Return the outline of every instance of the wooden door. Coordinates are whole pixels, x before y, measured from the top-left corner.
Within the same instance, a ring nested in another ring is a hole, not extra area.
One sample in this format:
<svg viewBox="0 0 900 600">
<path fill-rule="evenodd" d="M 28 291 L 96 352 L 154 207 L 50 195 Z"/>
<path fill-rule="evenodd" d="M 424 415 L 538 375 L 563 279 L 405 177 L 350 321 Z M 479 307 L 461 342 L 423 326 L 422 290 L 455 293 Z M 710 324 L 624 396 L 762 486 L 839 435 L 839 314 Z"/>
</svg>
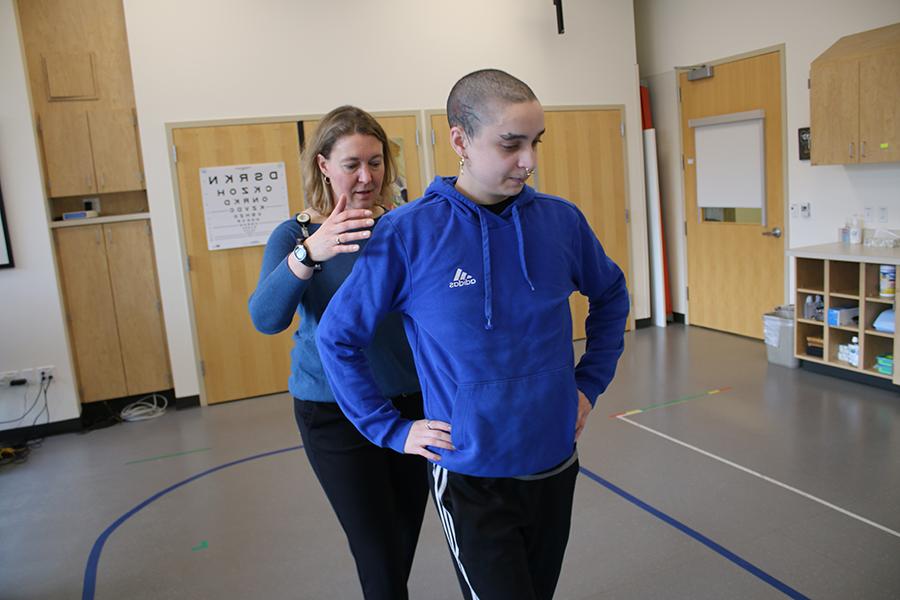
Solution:
<svg viewBox="0 0 900 600">
<path fill-rule="evenodd" d="M 810 156 L 812 165 L 821 165 L 854 163 L 858 161 L 859 117 L 859 70 L 858 61 L 854 60 L 814 62 L 810 72 L 810 107 L 811 137 Z"/>
<path fill-rule="evenodd" d="M 88 116 L 92 152 L 98 192 L 107 193 L 140 190 L 144 188 L 144 181 L 138 146 L 138 138 L 136 128 L 136 118 L 132 109 L 105 109 L 89 111 Z"/>
<path fill-rule="evenodd" d="M 395 116 L 391 117 L 376 117 L 391 142 L 392 149 L 395 153 L 394 158 L 400 158 L 397 163 L 403 177 L 406 186 L 407 202 L 419 198 L 424 191 L 421 172 L 421 163 L 419 154 L 420 146 L 420 139 L 417 121 L 415 116 Z"/>
<path fill-rule="evenodd" d="M 679 75 L 682 104 L 681 126 L 685 167 L 685 209 L 687 232 L 689 320 L 693 324 L 755 338 L 763 338 L 761 315 L 784 302 L 784 238 L 765 234 L 777 227 L 784 231 L 783 214 L 783 131 L 780 54 L 774 52 L 714 66 L 714 77 L 688 82 L 686 72 Z M 765 111 L 764 129 L 766 225 L 746 219 L 715 221 L 701 217 L 697 204 L 694 129 L 688 126 L 688 120 L 761 109 Z"/>
<path fill-rule="evenodd" d="M 143 394 L 173 388 L 152 242 L 149 220 L 136 220 L 103 225 L 111 285 L 115 306 L 115 319 L 117 323 L 127 390 L 128 395 Z"/>
<path fill-rule="evenodd" d="M 101 225 L 58 228 L 54 230 L 59 268 L 66 308 L 66 312 L 81 401 L 88 402 L 122 397 L 128 395 L 115 315 L 116 307 L 113 298 L 106 252 Z"/>
<path fill-rule="evenodd" d="M 433 146 L 434 166 L 434 172 L 436 176 L 456 176 L 459 172 L 459 157 L 453 150 L 450 143 L 449 126 L 445 113 L 430 115 Z"/>
<path fill-rule="evenodd" d="M 576 204 L 581 210 L 609 256 L 622 270 L 630 282 L 630 270 L 624 158 L 623 115 L 620 109 L 605 110 L 545 111 L 546 132 L 538 149 L 538 167 L 532 182 L 539 191 L 562 197 Z M 587 298 L 576 292 L 570 299 L 573 321 L 573 334 L 575 339 L 585 338 L 584 324 L 588 307 Z M 629 315 L 628 328 L 633 324 L 633 317 Z"/>
<path fill-rule="evenodd" d="M 291 214 L 302 211 L 299 136 L 296 122 L 174 129 L 173 135 L 177 156 L 177 173 L 183 237 L 190 266 L 191 293 L 206 403 L 214 403 L 286 391 L 290 367 L 289 353 L 293 345 L 291 334 L 296 328 L 296 323 L 277 336 L 267 336 L 257 332 L 250 321 L 247 302 L 257 283 L 264 248 L 260 246 L 212 251 L 208 250 L 199 174 L 200 168 L 284 161 Z"/>
<path fill-rule="evenodd" d="M 860 144 L 859 161 L 865 163 L 900 162 L 900 51 L 893 51 L 863 58 L 859 63 L 859 136 Z"/>
<path fill-rule="evenodd" d="M 96 193 L 88 120 L 85 111 L 66 111 L 54 109 L 48 109 L 39 116 L 39 128 L 47 179 L 48 195 L 52 197 L 61 197 Z"/>
</svg>

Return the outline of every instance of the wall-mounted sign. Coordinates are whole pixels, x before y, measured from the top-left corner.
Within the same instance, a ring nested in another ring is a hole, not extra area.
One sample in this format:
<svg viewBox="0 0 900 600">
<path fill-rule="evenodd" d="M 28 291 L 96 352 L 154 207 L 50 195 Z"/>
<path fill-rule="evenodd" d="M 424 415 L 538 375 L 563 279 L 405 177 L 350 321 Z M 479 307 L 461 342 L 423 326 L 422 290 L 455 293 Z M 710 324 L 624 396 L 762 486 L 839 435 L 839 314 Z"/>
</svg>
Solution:
<svg viewBox="0 0 900 600">
<path fill-rule="evenodd" d="M 204 210 L 208 249 L 215 250 L 264 245 L 274 228 L 289 217 L 290 211 L 285 176 L 285 164 L 280 162 L 200 168 L 199 172 Z"/>
</svg>

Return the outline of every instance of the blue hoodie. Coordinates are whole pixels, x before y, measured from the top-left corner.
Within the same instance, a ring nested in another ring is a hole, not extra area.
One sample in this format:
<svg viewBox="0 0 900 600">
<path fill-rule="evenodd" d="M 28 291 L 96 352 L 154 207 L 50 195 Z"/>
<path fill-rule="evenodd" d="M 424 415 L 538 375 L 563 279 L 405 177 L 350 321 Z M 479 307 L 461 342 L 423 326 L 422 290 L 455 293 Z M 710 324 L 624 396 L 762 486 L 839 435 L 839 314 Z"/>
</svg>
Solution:
<svg viewBox="0 0 900 600">
<path fill-rule="evenodd" d="M 612 379 L 621 353 L 629 302 L 623 272 L 606 255 L 579 208 L 560 198 L 539 193 L 527 186 L 499 216 L 471 201 L 454 189 L 455 178 L 436 178 L 421 199 L 384 215 L 348 279 L 328 305 L 317 332 L 319 351 L 336 399 L 349 419 L 373 443 L 402 452 L 411 426 L 378 390 L 363 351 L 370 344 L 378 322 L 390 311 L 402 314 L 423 393 L 426 418 L 451 422 L 454 450 L 433 449 L 445 469 L 463 474 L 491 477 L 509 477 L 535 474 L 558 465 L 573 454 L 579 389 L 593 404 Z M 589 297 L 586 352 L 575 367 L 569 295 L 576 290 Z"/>
</svg>

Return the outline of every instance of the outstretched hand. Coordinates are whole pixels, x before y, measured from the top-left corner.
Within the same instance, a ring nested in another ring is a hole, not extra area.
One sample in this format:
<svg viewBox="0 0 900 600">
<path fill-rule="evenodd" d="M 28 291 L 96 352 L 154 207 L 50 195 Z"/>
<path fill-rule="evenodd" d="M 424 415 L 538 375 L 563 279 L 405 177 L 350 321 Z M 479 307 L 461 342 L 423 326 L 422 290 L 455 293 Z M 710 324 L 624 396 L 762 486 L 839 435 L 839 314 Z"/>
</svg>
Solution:
<svg viewBox="0 0 900 600">
<path fill-rule="evenodd" d="M 451 440 L 451 427 L 449 423 L 435 420 L 422 419 L 414 421 L 411 428 L 404 446 L 404 453 L 420 455 L 430 460 L 439 461 L 441 457 L 437 454 L 429 450 L 426 446 L 451 450 L 455 450 Z"/>
<path fill-rule="evenodd" d="M 347 209 L 347 195 L 341 195 L 331 213 L 318 229 L 310 237 L 306 239 L 305 244 L 311 258 L 316 262 L 324 262 L 341 253 L 350 253 L 359 251 L 360 247 L 355 242 L 370 237 L 371 233 L 370 229 L 374 224 L 372 217 L 372 211 L 367 209 Z"/>
</svg>

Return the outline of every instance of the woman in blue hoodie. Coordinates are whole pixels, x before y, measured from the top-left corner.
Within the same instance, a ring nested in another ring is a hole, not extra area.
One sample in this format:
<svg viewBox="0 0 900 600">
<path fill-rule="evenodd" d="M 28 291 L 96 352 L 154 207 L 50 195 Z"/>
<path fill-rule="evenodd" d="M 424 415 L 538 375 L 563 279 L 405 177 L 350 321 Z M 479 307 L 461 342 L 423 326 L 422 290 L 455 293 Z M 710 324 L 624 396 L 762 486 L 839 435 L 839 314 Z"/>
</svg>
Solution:
<svg viewBox="0 0 900 600">
<path fill-rule="evenodd" d="M 288 385 L 294 399 L 294 411 L 307 457 L 347 535 L 365 598 L 385 600 L 407 599 L 407 584 L 427 500 L 428 486 L 425 461 L 419 456 L 403 455 L 370 444 L 345 417 L 332 395 L 315 342 L 315 332 L 326 306 L 344 282 L 370 236 L 372 227 L 386 212 L 382 204 L 390 198 L 395 173 L 387 135 L 371 115 L 355 107 L 343 106 L 325 115 L 303 153 L 304 184 L 310 208 L 275 228 L 267 243 L 257 288 L 248 305 L 256 329 L 270 335 L 289 327 L 296 311 L 300 322 L 291 356 L 292 370 Z M 411 354 L 399 315 L 391 315 L 374 331 L 369 352 L 375 384 L 405 419 L 422 419 L 422 400 Z"/>
<path fill-rule="evenodd" d="M 629 302 L 623 272 L 608 258 L 579 208 L 564 199 L 537 192 L 526 184 L 536 165 L 536 148 L 544 132 L 544 113 L 531 88 L 513 76 L 498 70 L 480 70 L 464 77 L 452 88 L 447 105 L 452 147 L 460 158 L 460 176 L 435 179 L 422 198 L 383 217 L 344 288 L 336 294 L 321 321 L 317 336 L 324 364 L 339 404 L 361 432 L 378 445 L 428 457 L 433 494 L 464 596 L 470 599 L 551 599 L 557 583 L 570 528 L 572 501 L 578 466 L 575 442 L 595 401 L 612 380 L 621 353 Z M 401 312 L 422 386 L 426 420 L 407 420 L 381 393 L 370 375 L 366 349 L 383 315 Z M 577 290 L 589 298 L 586 352 L 575 366 L 568 296 Z"/>
</svg>

